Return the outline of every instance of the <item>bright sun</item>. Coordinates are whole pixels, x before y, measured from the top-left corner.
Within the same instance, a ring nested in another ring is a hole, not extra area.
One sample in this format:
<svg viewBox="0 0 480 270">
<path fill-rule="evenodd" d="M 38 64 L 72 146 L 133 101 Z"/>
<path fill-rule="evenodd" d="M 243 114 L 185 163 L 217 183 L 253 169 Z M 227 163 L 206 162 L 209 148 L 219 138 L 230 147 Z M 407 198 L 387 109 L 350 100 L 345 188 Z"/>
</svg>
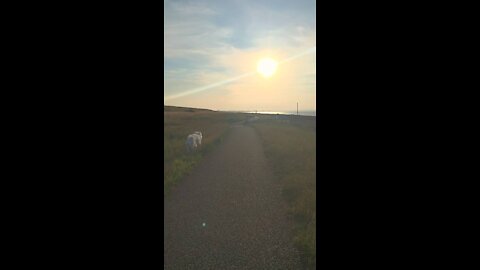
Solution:
<svg viewBox="0 0 480 270">
<path fill-rule="evenodd" d="M 271 77 L 275 72 L 277 68 L 278 64 L 276 61 L 270 58 L 263 58 L 258 62 L 257 66 L 257 70 L 260 74 L 266 78 Z"/>
</svg>

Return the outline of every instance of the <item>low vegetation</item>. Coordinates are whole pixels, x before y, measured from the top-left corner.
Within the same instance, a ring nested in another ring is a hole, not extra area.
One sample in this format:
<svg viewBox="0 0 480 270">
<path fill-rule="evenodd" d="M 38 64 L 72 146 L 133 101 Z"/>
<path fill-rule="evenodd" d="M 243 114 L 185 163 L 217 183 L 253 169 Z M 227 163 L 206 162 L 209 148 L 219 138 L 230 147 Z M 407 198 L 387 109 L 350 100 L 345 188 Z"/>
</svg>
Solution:
<svg viewBox="0 0 480 270">
<path fill-rule="evenodd" d="M 294 231 L 294 240 L 296 247 L 300 250 L 303 263 L 307 269 L 315 269 L 316 263 L 316 167 L 316 147 L 315 118 L 295 117 L 290 117 L 290 119 L 278 119 L 272 117 L 268 119 L 261 120 L 253 124 L 256 129 L 262 138 L 266 156 L 269 160 L 276 176 L 281 183 L 283 187 L 282 193 L 289 206 L 289 213 L 295 224 Z"/>
<path fill-rule="evenodd" d="M 244 120 L 245 116 L 240 114 L 219 112 L 209 110 L 164 106 L 164 196 L 168 194 L 178 181 L 189 173 L 207 152 L 222 140 L 228 130 L 229 124 Z M 187 136 L 197 130 L 202 132 L 203 137 L 202 144 L 195 153 L 189 154 L 186 152 L 185 143 Z"/>
<path fill-rule="evenodd" d="M 294 223 L 294 243 L 301 253 L 302 261 L 307 269 L 315 269 L 316 263 L 316 117 L 274 116 L 260 116 L 259 120 L 252 122 L 245 122 L 252 115 L 237 113 L 229 113 L 187 108 L 166 107 L 164 113 L 164 195 L 168 195 L 169 191 L 180 179 L 188 174 L 208 151 L 220 142 L 227 135 L 229 124 L 241 122 L 254 126 L 262 139 L 266 156 L 267 156 L 277 178 L 283 186 L 282 193 L 289 207 L 288 212 Z M 203 133 L 202 145 L 195 154 L 187 154 L 185 150 L 185 141 L 187 136 L 197 130 Z"/>
</svg>

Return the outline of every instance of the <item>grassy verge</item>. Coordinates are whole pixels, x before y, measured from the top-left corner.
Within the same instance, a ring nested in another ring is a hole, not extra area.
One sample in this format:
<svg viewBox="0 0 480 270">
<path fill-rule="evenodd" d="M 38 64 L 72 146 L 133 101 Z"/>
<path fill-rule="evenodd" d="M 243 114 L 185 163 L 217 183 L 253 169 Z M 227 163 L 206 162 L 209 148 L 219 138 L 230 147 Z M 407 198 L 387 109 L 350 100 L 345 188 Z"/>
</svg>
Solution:
<svg viewBox="0 0 480 270">
<path fill-rule="evenodd" d="M 315 269 L 316 263 L 316 146 L 316 142 L 314 122 L 310 125 L 303 123 L 299 125 L 292 123 L 271 120 L 261 121 L 253 124 L 263 141 L 265 153 L 271 164 L 275 174 L 283 186 L 282 193 L 289 206 L 289 215 L 294 221 L 294 243 L 301 253 L 302 261 L 307 269 Z"/>
<path fill-rule="evenodd" d="M 171 108 L 167 107 L 164 111 L 164 196 L 168 196 L 172 188 L 195 167 L 205 154 L 212 150 L 217 145 L 218 145 L 227 134 L 230 124 L 243 120 L 245 116 L 240 114 L 216 112 L 206 110 Z M 201 147 L 194 154 L 186 154 L 185 141 L 188 135 L 198 130 L 202 132 L 203 137 Z"/>
</svg>

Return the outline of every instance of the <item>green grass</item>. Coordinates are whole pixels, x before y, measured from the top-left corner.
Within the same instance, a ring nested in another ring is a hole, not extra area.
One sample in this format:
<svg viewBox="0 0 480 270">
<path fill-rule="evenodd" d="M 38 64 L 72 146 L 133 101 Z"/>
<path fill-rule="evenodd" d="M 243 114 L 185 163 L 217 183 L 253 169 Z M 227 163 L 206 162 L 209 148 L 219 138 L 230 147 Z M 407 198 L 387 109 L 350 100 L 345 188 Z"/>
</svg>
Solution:
<svg viewBox="0 0 480 270">
<path fill-rule="evenodd" d="M 265 152 L 272 166 L 276 176 L 283 186 L 282 194 L 289 207 L 288 212 L 294 223 L 294 243 L 301 253 L 302 261 L 307 269 L 315 269 L 316 261 L 316 155 L 315 117 L 290 117 L 288 121 L 277 121 L 274 116 L 267 116 L 259 115 L 261 120 L 251 124 L 258 132 L 263 141 Z M 164 114 L 165 123 L 164 128 L 164 185 L 165 195 L 184 177 L 195 167 L 205 154 L 216 146 L 228 132 L 230 124 L 247 120 L 251 115 L 236 113 L 227 113 L 185 108 L 165 107 Z M 187 135 L 197 130 L 201 131 L 203 135 L 202 145 L 198 152 L 192 155 L 186 154 L 184 145 Z"/>
<path fill-rule="evenodd" d="M 244 120 L 246 116 L 241 114 L 228 113 L 189 108 L 170 107 L 166 106 L 164 109 L 164 196 L 168 196 L 173 187 L 195 167 L 205 154 L 214 148 L 222 139 L 227 134 L 230 124 Z M 185 142 L 187 136 L 197 130 L 202 132 L 203 137 L 201 146 L 195 153 L 191 154 L 186 153 Z"/>
<path fill-rule="evenodd" d="M 294 221 L 294 240 L 295 246 L 299 249 L 304 266 L 308 269 L 315 269 L 316 263 L 316 149 L 315 123 L 312 117 L 312 121 L 303 119 L 296 121 L 294 117 L 291 122 L 280 122 L 271 118 L 253 124 L 262 139 L 266 155 L 272 166 L 275 174 L 282 185 L 282 195 L 287 202 L 289 207 L 288 211 L 289 215 Z"/>
</svg>

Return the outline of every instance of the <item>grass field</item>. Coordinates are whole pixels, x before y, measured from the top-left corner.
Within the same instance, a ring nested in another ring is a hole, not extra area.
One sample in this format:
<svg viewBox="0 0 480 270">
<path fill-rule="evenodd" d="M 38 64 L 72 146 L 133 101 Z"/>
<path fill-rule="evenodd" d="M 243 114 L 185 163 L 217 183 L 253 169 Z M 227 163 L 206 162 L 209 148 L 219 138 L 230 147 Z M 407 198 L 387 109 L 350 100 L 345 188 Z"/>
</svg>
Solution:
<svg viewBox="0 0 480 270">
<path fill-rule="evenodd" d="M 250 124 L 257 130 L 263 142 L 265 153 L 274 170 L 276 177 L 283 187 L 283 196 L 289 206 L 289 215 L 293 218 L 295 226 L 294 231 L 295 236 L 294 243 L 301 253 L 303 262 L 308 269 L 314 269 L 316 264 L 316 133 L 316 118 L 305 116 L 283 116 L 265 115 L 259 115 L 260 120 Z M 166 195 L 179 180 L 190 172 L 201 158 L 227 135 L 229 124 L 244 121 L 252 116 L 247 114 L 218 112 L 196 109 L 169 107 L 164 108 L 164 189 Z M 185 154 L 185 140 L 187 136 L 197 130 L 201 131 L 203 135 L 202 145 L 198 152 L 192 155 Z"/>
<path fill-rule="evenodd" d="M 295 117 L 292 116 L 286 120 L 276 120 L 273 116 L 268 119 L 259 121 L 253 124 L 256 129 L 262 138 L 266 155 L 270 162 L 274 170 L 276 176 L 283 186 L 283 195 L 289 206 L 289 214 L 294 220 L 295 227 L 294 232 L 295 236 L 294 240 L 296 247 L 300 250 L 303 262 L 308 269 L 315 269 L 316 263 L 316 159 L 316 143 L 315 118 Z"/>
<path fill-rule="evenodd" d="M 168 195 L 169 192 L 180 179 L 189 173 L 203 156 L 221 141 L 222 137 L 225 136 L 229 126 L 232 123 L 244 120 L 246 116 L 241 114 L 217 112 L 209 110 L 164 106 L 164 196 Z M 193 154 L 187 154 L 185 150 L 185 141 L 188 135 L 198 130 L 202 132 L 203 137 L 201 146 L 198 151 Z"/>
</svg>

